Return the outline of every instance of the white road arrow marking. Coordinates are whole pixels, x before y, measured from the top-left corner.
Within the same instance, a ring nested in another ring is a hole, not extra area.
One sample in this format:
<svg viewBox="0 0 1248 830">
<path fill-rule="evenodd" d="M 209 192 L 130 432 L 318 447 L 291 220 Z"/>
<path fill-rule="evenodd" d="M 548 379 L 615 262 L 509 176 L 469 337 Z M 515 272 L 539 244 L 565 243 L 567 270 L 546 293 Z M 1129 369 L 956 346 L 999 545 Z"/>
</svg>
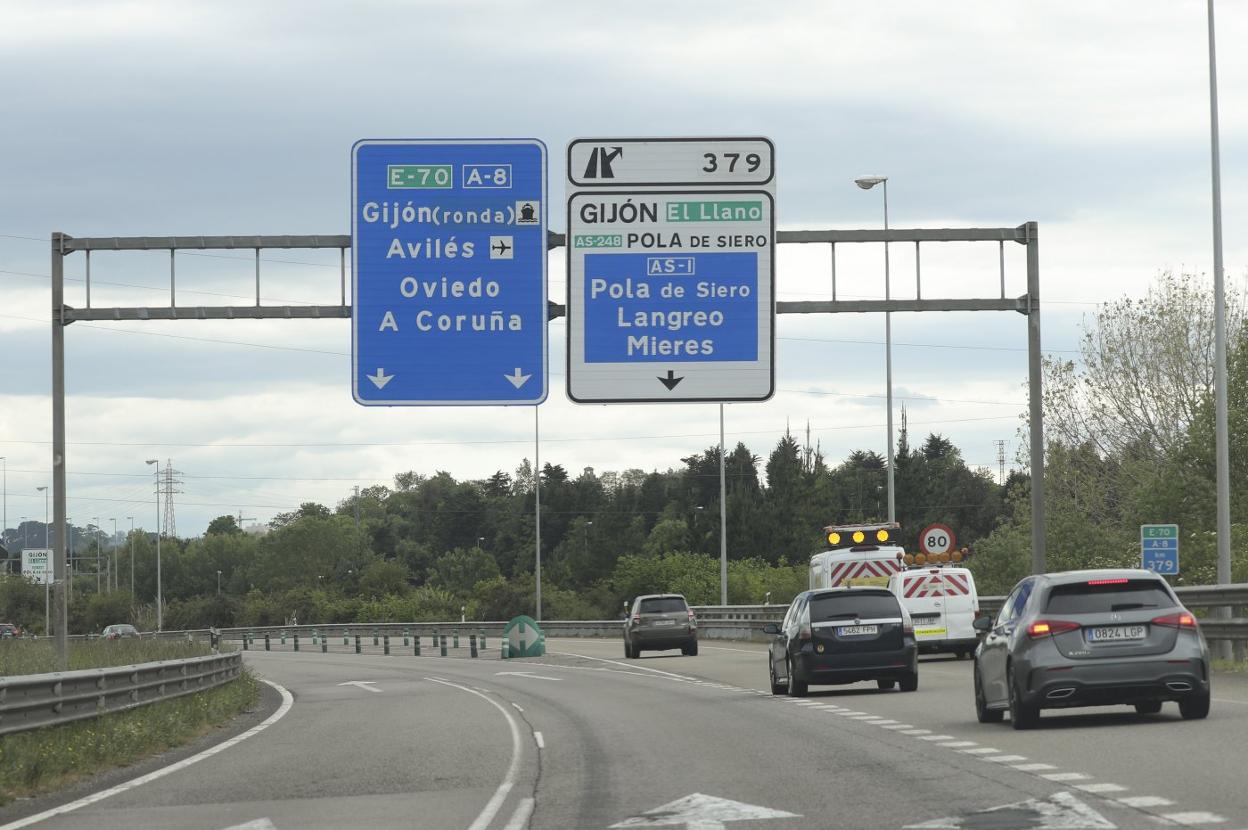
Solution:
<svg viewBox="0 0 1248 830">
<path fill-rule="evenodd" d="M 379 367 L 374 375 L 365 375 L 379 390 L 384 388 L 387 384 L 395 375 L 386 375 L 384 368 Z"/>
<path fill-rule="evenodd" d="M 516 389 L 521 388 L 532 375 L 528 375 L 522 374 L 520 367 L 516 367 L 512 375 L 505 374 L 504 377 L 510 381 Z"/>
<path fill-rule="evenodd" d="M 618 828 L 643 828 L 684 826 L 689 830 L 725 830 L 725 822 L 786 818 L 800 818 L 800 815 L 755 805 L 751 805 L 699 793 L 695 793 L 609 826 L 611 830 Z"/>
<path fill-rule="evenodd" d="M 517 676 L 535 679 L 554 681 L 558 682 L 561 678 L 544 676 L 527 672 L 517 671 L 503 671 L 501 672 L 496 672 L 496 675 L 500 675 Z"/>
<path fill-rule="evenodd" d="M 1004 812 L 1021 813 L 1019 827 L 1024 819 L 1028 822 L 1027 826 L 1041 830 L 1112 830 L 1117 826 L 1067 792 L 1059 792 L 1046 801 L 1033 799 L 978 812 L 972 815 L 981 816 Z M 973 820 L 968 824 L 968 817 L 952 817 L 906 826 L 906 830 L 953 830 L 970 826 L 980 826 L 979 820 Z"/>
<path fill-rule="evenodd" d="M 269 818 L 262 818 L 241 824 L 224 828 L 224 830 L 276 830 L 276 826 Z"/>
<path fill-rule="evenodd" d="M 371 692 L 380 693 L 380 689 L 374 687 L 376 681 L 349 681 L 347 682 L 339 683 L 338 686 L 356 686 Z"/>
</svg>

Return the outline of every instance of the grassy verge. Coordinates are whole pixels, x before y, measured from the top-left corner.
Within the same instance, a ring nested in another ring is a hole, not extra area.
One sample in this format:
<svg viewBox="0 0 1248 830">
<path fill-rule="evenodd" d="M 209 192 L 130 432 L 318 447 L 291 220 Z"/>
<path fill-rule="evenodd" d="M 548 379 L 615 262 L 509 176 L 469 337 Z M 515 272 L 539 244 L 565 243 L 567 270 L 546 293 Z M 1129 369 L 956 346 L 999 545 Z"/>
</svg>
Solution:
<svg viewBox="0 0 1248 830">
<path fill-rule="evenodd" d="M 128 765 L 153 754 L 190 741 L 255 706 L 259 699 L 259 682 L 245 669 L 240 678 L 224 686 L 176 699 L 66 725 L 13 734 L 0 739 L 0 806 L 18 797 L 26 797 L 62 788 L 79 778 L 114 767 Z"/>
<path fill-rule="evenodd" d="M 71 641 L 69 645 L 68 670 L 97 668 L 208 655 L 211 651 L 207 643 L 196 643 L 183 640 L 126 640 Z M 12 639 L 0 641 L 0 676 L 44 673 L 56 671 L 55 647 L 53 640 L 44 638 L 39 640 Z"/>
<path fill-rule="evenodd" d="M 1223 660 L 1215 659 L 1211 661 L 1211 668 L 1216 671 L 1244 673 L 1248 671 L 1248 662 L 1237 662 L 1229 660 Z"/>
</svg>

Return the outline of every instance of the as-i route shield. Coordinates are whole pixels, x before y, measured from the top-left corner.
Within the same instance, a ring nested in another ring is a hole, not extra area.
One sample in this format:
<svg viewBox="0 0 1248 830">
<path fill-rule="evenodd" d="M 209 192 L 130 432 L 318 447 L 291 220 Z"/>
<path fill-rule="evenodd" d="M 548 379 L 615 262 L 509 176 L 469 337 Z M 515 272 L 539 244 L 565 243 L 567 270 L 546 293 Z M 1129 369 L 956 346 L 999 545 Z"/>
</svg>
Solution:
<svg viewBox="0 0 1248 830">
<path fill-rule="evenodd" d="M 774 250 L 775 246 L 774 147 L 764 138 L 681 138 L 677 139 L 578 139 L 568 146 L 568 176 L 572 191 L 568 201 L 568 394 L 574 401 L 589 403 L 634 402 L 753 401 L 769 399 L 774 389 Z"/>
<path fill-rule="evenodd" d="M 352 151 L 353 362 L 352 395 L 362 405 L 473 405 L 538 404 L 547 395 L 546 147 L 535 139 L 497 140 L 454 139 L 450 140 L 363 140 Z"/>
</svg>

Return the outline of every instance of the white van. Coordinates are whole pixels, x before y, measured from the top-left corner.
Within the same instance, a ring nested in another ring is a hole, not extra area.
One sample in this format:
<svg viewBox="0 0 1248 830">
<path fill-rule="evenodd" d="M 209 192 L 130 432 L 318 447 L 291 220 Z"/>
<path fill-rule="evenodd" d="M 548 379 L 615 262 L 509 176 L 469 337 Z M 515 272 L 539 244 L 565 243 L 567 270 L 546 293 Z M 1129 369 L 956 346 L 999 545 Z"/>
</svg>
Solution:
<svg viewBox="0 0 1248 830">
<path fill-rule="evenodd" d="M 961 657 L 968 657 L 975 651 L 978 641 L 973 622 L 979 613 L 978 597 L 973 576 L 967 568 L 919 566 L 899 571 L 891 576 L 888 586 L 912 618 L 918 647 L 921 652 L 952 652 Z"/>
</svg>

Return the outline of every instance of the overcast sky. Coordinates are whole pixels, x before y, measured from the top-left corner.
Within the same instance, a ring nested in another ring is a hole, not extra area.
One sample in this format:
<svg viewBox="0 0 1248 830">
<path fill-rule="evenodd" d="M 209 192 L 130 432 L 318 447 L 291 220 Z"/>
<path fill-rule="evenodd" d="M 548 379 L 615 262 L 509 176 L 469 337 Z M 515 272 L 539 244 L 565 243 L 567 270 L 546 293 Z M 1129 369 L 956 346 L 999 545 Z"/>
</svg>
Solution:
<svg viewBox="0 0 1248 830">
<path fill-rule="evenodd" d="M 1074 358 L 1081 320 L 1105 300 L 1143 293 L 1160 269 L 1211 271 L 1206 23 L 1201 2 L 700 2 L 232 2 L 0 0 L 0 455 L 7 457 L 7 524 L 44 514 L 38 486 L 50 482 L 49 235 L 341 234 L 350 232 L 350 145 L 359 138 L 537 137 L 549 146 L 551 205 L 565 199 L 564 147 L 573 137 L 764 135 L 777 147 L 777 213 L 781 229 L 879 227 L 881 193 L 853 187 L 856 175 L 888 175 L 893 227 L 1011 227 L 1032 219 L 1040 223 L 1044 347 L 1053 354 Z M 534 456 L 532 408 L 365 409 L 351 400 L 349 321 L 75 323 L 67 332 L 69 514 L 75 522 L 155 527 L 149 458 L 172 459 L 184 482 L 176 501 L 178 534 L 195 535 L 222 512 L 262 521 L 307 499 L 334 505 L 356 485 L 388 484 L 402 470 L 481 478 Z M 1026 320 L 1013 312 L 894 316 L 895 395 L 906 405 L 914 440 L 934 430 L 954 440 L 970 464 L 996 467 L 996 439 L 1015 456 L 1026 398 Z M 811 433 L 833 464 L 855 449 L 885 450 L 883 318 L 786 315 L 777 322 L 777 395 L 768 403 L 727 406 L 727 436 L 765 457 L 787 425 Z M 550 398 L 542 407 L 542 458 L 571 470 L 665 469 L 718 440 L 715 405 L 586 407 L 569 403 L 563 390 L 564 324 L 551 322 Z M 1222 2 L 1218 21 L 1227 272 L 1234 285 L 1243 283 L 1248 75 L 1248 8 Z M 167 301 L 168 254 L 99 254 L 92 258 L 93 306 L 161 304 Z M 996 245 L 932 245 L 923 248 L 924 296 L 993 296 L 998 286 Z M 269 302 L 338 302 L 337 253 L 269 250 L 262 267 Z M 178 295 L 185 304 L 247 304 L 254 275 L 249 253 L 178 256 Z M 778 256 L 778 299 L 830 298 L 826 246 L 784 246 Z M 883 248 L 838 251 L 839 296 L 883 296 Z M 913 292 L 914 251 L 895 245 L 892 260 L 896 291 Z M 1024 293 L 1023 247 L 1007 248 L 1007 292 Z M 67 259 L 69 304 L 84 305 L 81 254 Z M 563 298 L 564 251 L 552 254 L 550 296 Z"/>
</svg>

